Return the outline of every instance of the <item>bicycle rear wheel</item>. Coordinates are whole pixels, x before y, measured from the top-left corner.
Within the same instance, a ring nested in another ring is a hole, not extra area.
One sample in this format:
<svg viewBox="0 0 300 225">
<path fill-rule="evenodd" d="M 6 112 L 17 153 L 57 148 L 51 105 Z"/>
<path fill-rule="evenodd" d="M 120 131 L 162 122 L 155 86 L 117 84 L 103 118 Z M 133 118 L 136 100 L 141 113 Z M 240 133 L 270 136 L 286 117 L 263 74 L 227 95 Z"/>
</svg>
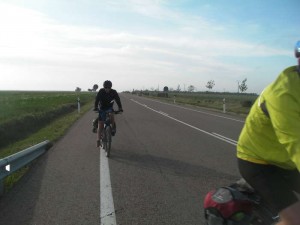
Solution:
<svg viewBox="0 0 300 225">
<path fill-rule="evenodd" d="M 105 128 L 106 144 L 105 148 L 106 154 L 107 158 L 108 157 L 110 156 L 111 146 L 112 137 L 111 132 L 111 128 L 112 127 L 108 126 Z"/>
<path fill-rule="evenodd" d="M 101 141 L 101 143 L 102 149 L 106 151 L 107 147 L 107 140 L 105 130 L 102 135 L 103 135 Z"/>
</svg>

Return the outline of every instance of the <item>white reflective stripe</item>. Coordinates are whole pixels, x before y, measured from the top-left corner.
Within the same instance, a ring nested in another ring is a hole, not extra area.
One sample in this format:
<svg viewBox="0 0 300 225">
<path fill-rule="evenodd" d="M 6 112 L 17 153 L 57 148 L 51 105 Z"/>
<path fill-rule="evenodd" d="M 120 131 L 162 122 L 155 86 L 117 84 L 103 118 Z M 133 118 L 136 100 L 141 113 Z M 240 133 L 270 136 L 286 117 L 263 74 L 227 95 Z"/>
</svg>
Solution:
<svg viewBox="0 0 300 225">
<path fill-rule="evenodd" d="M 266 88 L 264 89 L 263 90 L 259 96 L 258 104 L 259 108 L 261 104 L 261 99 L 262 95 L 264 92 Z"/>
</svg>

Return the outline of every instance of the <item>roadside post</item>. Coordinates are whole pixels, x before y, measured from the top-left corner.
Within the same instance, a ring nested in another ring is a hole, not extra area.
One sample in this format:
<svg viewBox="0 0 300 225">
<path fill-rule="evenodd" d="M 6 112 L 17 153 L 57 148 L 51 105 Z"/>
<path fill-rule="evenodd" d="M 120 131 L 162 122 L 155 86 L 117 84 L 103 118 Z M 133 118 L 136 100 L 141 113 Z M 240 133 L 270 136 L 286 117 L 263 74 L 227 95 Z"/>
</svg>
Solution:
<svg viewBox="0 0 300 225">
<path fill-rule="evenodd" d="M 176 103 L 176 95 L 173 96 L 174 104 Z"/>
<path fill-rule="evenodd" d="M 80 100 L 79 96 L 77 100 L 78 104 L 78 113 L 80 113 Z"/>
<path fill-rule="evenodd" d="M 226 113 L 226 101 L 224 97 L 223 102 L 223 113 Z"/>
</svg>

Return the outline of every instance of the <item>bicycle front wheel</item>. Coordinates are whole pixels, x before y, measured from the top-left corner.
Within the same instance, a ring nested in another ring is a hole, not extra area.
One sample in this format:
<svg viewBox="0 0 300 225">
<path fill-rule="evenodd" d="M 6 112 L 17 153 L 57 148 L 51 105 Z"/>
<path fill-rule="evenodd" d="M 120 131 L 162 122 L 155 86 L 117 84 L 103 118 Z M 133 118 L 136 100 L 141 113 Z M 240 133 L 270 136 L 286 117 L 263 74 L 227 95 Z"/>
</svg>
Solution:
<svg viewBox="0 0 300 225">
<path fill-rule="evenodd" d="M 105 147 L 106 152 L 106 156 L 108 157 L 110 156 L 111 146 L 112 138 L 111 131 L 111 127 L 109 126 L 107 126 L 105 130 L 106 142 L 106 149 Z"/>
</svg>

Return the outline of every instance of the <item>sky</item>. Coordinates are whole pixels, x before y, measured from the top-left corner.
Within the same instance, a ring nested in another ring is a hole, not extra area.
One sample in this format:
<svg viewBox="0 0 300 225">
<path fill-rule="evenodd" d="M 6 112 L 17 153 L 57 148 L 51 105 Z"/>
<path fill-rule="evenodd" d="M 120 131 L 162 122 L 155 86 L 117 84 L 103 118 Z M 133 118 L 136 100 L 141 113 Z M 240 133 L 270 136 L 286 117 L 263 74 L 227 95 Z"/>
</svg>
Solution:
<svg viewBox="0 0 300 225">
<path fill-rule="evenodd" d="M 249 1 L 239 0 L 74 0 L 0 0 L 0 90 L 42 90 L 73 91 L 78 87 L 85 91 L 97 84 L 101 87 L 105 80 L 111 80 L 116 91 L 149 90 L 162 89 L 166 86 L 172 89 L 188 90 L 188 86 L 193 85 L 196 91 L 207 91 L 206 84 L 213 79 L 215 83 L 212 91 L 238 92 L 238 83 L 247 78 L 247 93 L 260 93 L 264 87 L 273 81 L 283 69 L 296 64 L 294 53 L 294 45 L 300 38 L 300 25 L 299 0 L 253 0 Z"/>
</svg>

